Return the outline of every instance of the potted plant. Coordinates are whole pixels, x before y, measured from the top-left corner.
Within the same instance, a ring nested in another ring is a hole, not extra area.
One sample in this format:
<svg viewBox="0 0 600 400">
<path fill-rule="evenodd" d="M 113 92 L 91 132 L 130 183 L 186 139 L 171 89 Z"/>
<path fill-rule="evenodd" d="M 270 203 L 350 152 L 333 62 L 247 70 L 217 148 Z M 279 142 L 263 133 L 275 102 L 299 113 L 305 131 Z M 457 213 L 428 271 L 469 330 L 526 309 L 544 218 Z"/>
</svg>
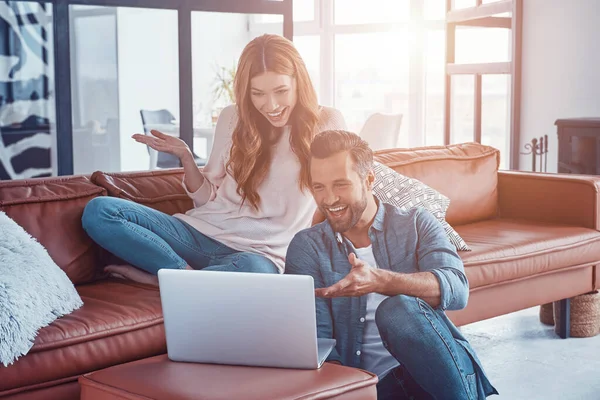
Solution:
<svg viewBox="0 0 600 400">
<path fill-rule="evenodd" d="M 233 85 L 236 72 L 236 64 L 234 63 L 232 67 L 228 68 L 223 66 L 216 66 L 216 74 L 213 85 L 213 111 L 211 116 L 213 125 L 215 124 L 222 109 L 226 106 L 235 103 L 235 98 Z"/>
</svg>

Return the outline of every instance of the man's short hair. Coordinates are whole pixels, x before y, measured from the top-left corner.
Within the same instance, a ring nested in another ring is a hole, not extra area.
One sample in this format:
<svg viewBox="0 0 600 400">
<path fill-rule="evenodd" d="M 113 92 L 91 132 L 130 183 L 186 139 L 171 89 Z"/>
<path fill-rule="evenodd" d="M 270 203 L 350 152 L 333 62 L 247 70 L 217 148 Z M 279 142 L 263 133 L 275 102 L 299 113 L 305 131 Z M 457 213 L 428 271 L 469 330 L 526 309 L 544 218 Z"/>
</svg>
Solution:
<svg viewBox="0 0 600 400">
<path fill-rule="evenodd" d="M 342 130 L 327 130 L 316 135 L 312 141 L 310 149 L 312 158 L 323 159 L 331 156 L 337 153 L 345 151 L 349 152 L 354 162 L 355 169 L 361 178 L 366 177 L 368 172 L 373 169 L 373 152 L 366 141 L 362 139 L 356 134 Z"/>
</svg>

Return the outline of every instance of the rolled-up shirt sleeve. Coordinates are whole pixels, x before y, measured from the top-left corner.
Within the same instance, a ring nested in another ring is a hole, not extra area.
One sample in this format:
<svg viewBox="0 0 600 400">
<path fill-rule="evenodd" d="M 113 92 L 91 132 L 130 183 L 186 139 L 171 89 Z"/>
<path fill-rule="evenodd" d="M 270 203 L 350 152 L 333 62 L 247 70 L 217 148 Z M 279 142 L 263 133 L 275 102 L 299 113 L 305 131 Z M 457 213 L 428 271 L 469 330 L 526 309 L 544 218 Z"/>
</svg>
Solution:
<svg viewBox="0 0 600 400">
<path fill-rule="evenodd" d="M 420 272 L 430 271 L 438 280 L 441 294 L 441 301 L 438 307 L 443 310 L 457 310 L 466 307 L 469 294 L 469 286 L 462 260 L 456 251 L 455 247 L 449 240 L 440 222 L 430 213 L 423 208 L 417 215 L 417 231 L 419 236 L 417 252 Z"/>
</svg>

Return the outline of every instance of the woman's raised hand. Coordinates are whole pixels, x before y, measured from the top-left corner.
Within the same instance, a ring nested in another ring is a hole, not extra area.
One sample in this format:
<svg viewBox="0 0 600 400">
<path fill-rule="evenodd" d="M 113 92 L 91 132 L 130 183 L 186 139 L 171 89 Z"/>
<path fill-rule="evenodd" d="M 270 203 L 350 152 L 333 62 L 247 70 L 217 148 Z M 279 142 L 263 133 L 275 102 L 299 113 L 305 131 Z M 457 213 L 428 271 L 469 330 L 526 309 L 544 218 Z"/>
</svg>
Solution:
<svg viewBox="0 0 600 400">
<path fill-rule="evenodd" d="M 191 154 L 188 146 L 184 141 L 177 137 L 168 135 L 156 130 L 151 130 L 151 135 L 135 134 L 131 137 L 138 142 L 145 144 L 157 151 L 171 154 L 183 160 L 183 158 L 189 154 Z"/>
</svg>

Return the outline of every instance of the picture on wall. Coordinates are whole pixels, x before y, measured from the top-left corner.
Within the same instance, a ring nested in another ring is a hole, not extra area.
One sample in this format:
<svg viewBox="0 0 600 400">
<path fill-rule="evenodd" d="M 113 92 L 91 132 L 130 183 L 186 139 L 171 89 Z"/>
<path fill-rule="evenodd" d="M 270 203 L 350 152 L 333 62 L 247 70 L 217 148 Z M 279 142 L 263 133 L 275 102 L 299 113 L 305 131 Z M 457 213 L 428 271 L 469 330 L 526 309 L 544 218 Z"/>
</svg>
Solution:
<svg viewBox="0 0 600 400">
<path fill-rule="evenodd" d="M 53 73 L 50 57 L 52 41 L 49 37 L 52 31 L 51 5 L 43 2 L 0 1 L 0 8 L 0 180 L 50 176 L 52 174 L 51 153 L 52 140 L 50 123 L 54 116 L 54 105 L 51 96 Z"/>
</svg>

